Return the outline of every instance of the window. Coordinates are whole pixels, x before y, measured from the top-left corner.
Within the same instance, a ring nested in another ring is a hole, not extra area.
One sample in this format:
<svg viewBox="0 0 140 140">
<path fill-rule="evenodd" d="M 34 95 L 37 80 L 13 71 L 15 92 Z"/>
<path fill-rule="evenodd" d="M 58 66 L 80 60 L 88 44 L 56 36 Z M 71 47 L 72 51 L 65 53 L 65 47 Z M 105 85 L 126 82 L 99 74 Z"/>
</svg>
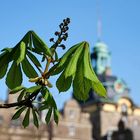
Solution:
<svg viewBox="0 0 140 140">
<path fill-rule="evenodd" d="M 3 116 L 0 116 L 0 126 L 3 122 Z"/>
<path fill-rule="evenodd" d="M 69 113 L 69 115 L 70 119 L 74 119 L 75 117 L 75 111 L 74 110 L 70 110 Z"/>
<path fill-rule="evenodd" d="M 126 113 L 127 111 L 127 105 L 126 104 L 122 104 L 121 109 L 122 113 Z"/>
<path fill-rule="evenodd" d="M 135 127 L 139 126 L 139 121 L 135 119 L 133 122 L 133 126 Z"/>
<path fill-rule="evenodd" d="M 74 125 L 70 125 L 68 129 L 69 133 L 69 136 L 74 136 L 75 134 L 75 126 Z"/>
</svg>

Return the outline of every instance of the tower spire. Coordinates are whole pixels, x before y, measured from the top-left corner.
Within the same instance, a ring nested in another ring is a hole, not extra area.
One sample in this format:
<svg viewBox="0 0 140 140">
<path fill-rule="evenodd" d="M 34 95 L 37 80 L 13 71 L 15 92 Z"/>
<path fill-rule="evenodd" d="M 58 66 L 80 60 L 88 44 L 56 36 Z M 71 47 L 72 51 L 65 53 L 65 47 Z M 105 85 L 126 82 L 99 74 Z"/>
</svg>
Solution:
<svg viewBox="0 0 140 140">
<path fill-rule="evenodd" d="M 99 4 L 100 0 L 97 0 L 97 40 L 100 41 L 101 41 L 102 31 L 102 22 L 101 17 L 100 6 L 100 2 Z"/>
</svg>

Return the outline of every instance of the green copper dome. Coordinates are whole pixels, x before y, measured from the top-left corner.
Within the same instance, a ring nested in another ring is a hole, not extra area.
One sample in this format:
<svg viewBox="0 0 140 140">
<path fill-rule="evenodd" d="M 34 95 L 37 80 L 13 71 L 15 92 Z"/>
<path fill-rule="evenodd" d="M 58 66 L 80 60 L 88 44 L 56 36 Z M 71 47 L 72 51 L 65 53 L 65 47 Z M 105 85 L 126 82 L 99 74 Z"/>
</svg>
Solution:
<svg viewBox="0 0 140 140">
<path fill-rule="evenodd" d="M 94 52 L 99 52 L 108 53 L 109 52 L 108 49 L 107 45 L 105 43 L 101 42 L 97 42 L 94 47 Z"/>
<path fill-rule="evenodd" d="M 97 74 L 103 74 L 106 70 L 107 67 L 111 67 L 110 61 L 111 59 L 110 53 L 106 44 L 100 41 L 99 41 L 94 45 L 94 49 L 93 58 L 95 61 L 95 70 Z"/>
</svg>

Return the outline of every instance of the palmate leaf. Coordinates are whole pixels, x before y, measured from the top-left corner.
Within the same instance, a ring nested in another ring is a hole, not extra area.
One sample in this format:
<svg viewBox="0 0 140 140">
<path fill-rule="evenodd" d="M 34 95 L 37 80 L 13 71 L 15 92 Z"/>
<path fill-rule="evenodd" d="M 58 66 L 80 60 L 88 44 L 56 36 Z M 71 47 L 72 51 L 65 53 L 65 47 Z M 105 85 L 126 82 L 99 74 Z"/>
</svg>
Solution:
<svg viewBox="0 0 140 140">
<path fill-rule="evenodd" d="M 3 52 L 0 56 L 0 79 L 4 77 L 7 71 L 8 65 L 8 64 L 11 60 L 10 59 L 10 55 L 8 54 L 11 54 L 7 51 L 5 52 Z M 3 49 L 3 51 L 4 51 L 4 50 Z"/>
<path fill-rule="evenodd" d="M 57 125 L 58 125 L 59 117 L 60 115 L 58 110 L 56 109 L 53 110 L 54 120 Z"/>
<path fill-rule="evenodd" d="M 27 107 L 24 106 L 19 109 L 18 110 L 13 116 L 12 119 L 14 120 L 19 118 L 21 114 Z"/>
<path fill-rule="evenodd" d="M 31 52 L 27 51 L 27 54 L 30 59 L 36 66 L 41 67 L 41 65 L 37 58 L 36 59 L 35 54 L 34 56 Z"/>
<path fill-rule="evenodd" d="M 47 113 L 45 119 L 46 123 L 49 124 L 51 118 L 52 112 L 53 111 L 52 108 L 50 108 Z"/>
<path fill-rule="evenodd" d="M 36 85 L 38 86 L 33 86 L 27 89 L 26 88 L 26 92 L 31 93 L 33 93 L 41 89 L 43 87 L 40 85 Z"/>
<path fill-rule="evenodd" d="M 7 71 L 8 65 L 9 64 L 6 64 L 2 63 L 4 64 L 0 69 L 0 79 L 4 77 Z M 0 63 L 1 63 L 1 62 L 0 61 Z"/>
<path fill-rule="evenodd" d="M 23 89 L 17 99 L 18 102 L 20 102 L 26 94 L 26 89 Z"/>
<path fill-rule="evenodd" d="M 91 84 L 90 80 L 88 80 L 85 78 L 84 78 L 83 74 L 84 76 L 84 69 L 83 71 L 84 67 L 84 66 L 82 62 L 80 62 L 79 61 L 78 66 L 74 79 L 73 84 L 73 88 L 74 96 L 79 100 L 84 100 L 84 101 L 88 98 L 88 94 L 91 88 Z"/>
<path fill-rule="evenodd" d="M 83 48 L 84 47 L 78 47 L 75 51 L 67 66 L 65 69 L 65 75 L 64 73 L 65 77 L 66 78 L 70 77 L 75 74 L 77 67 L 77 63 L 80 56 L 82 52 Z"/>
<path fill-rule="evenodd" d="M 9 94 L 14 94 L 26 88 L 24 87 L 20 85 L 20 86 L 17 87 L 11 90 Z"/>
<path fill-rule="evenodd" d="M 30 63 L 26 57 L 22 62 L 22 67 L 23 71 L 27 77 L 32 78 L 38 77 L 38 75 L 34 68 L 33 67 Z"/>
<path fill-rule="evenodd" d="M 39 52 L 38 54 L 47 56 L 52 57 L 52 55 L 51 51 L 47 46 L 34 31 L 30 31 L 26 33 L 26 35 L 14 46 L 16 47 L 10 48 L 6 48 L 1 51 L 3 51 L 1 55 L 0 53 L 0 79 L 4 77 L 5 76 L 8 69 L 8 66 L 11 61 L 13 61 L 13 64 L 17 63 L 17 68 L 15 65 L 11 68 L 10 68 L 6 78 L 6 83 L 9 89 L 16 87 L 14 86 L 19 86 L 19 82 L 21 85 L 22 81 L 22 74 L 20 65 L 22 64 L 22 67 L 23 71 L 27 77 L 32 78 L 34 78 L 38 76 L 38 75 L 32 64 L 33 63 L 37 68 L 42 66 L 38 60 L 32 52 Z M 15 74 L 16 70 L 18 72 L 16 75 L 19 74 L 19 79 L 17 76 L 11 78 L 10 77 L 9 75 L 15 75 Z M 13 78 L 15 81 L 16 77 L 18 78 L 16 84 L 12 84 L 15 82 L 13 82 L 10 84 L 12 78 Z M 27 56 L 28 56 L 31 61 L 29 61 L 28 62 Z M 33 62 L 31 63 L 29 62 Z"/>
<path fill-rule="evenodd" d="M 18 64 L 24 60 L 26 53 L 26 47 L 24 42 L 23 41 L 20 43 L 19 50 L 20 48 L 19 55 L 19 56 L 16 62 L 18 63 L 16 64 Z"/>
<path fill-rule="evenodd" d="M 29 125 L 30 113 L 30 108 L 27 109 L 27 110 L 24 118 L 22 124 L 24 127 L 25 128 Z"/>
<path fill-rule="evenodd" d="M 102 84 L 98 79 L 94 71 L 93 70 L 91 63 L 89 49 L 89 45 L 90 44 L 86 43 L 85 46 L 84 52 L 85 50 L 84 54 L 83 58 L 84 56 L 83 60 L 84 58 L 84 69 L 85 67 L 84 72 L 84 77 L 85 77 L 90 80 L 92 81 L 92 89 L 100 96 L 106 97 L 106 91 Z"/>
<path fill-rule="evenodd" d="M 59 92 L 63 92 L 67 91 L 70 87 L 72 82 L 72 76 L 65 78 L 65 74 L 64 76 L 65 71 L 63 72 L 62 73 L 58 79 L 57 78 L 56 85 L 57 89 L 58 87 Z"/>
<path fill-rule="evenodd" d="M 41 39 L 34 31 L 31 31 L 32 35 L 32 38 L 34 46 L 36 50 L 36 51 L 41 52 L 45 53 L 44 54 L 49 56 L 52 57 L 52 55 L 51 51 L 48 47 Z"/>
<path fill-rule="evenodd" d="M 66 91 L 69 89 L 73 80 L 73 88 L 75 97 L 80 100 L 85 100 L 89 97 L 88 93 L 89 94 L 90 89 L 92 89 L 98 94 L 105 97 L 106 95 L 106 90 L 98 79 L 92 68 L 90 59 L 89 44 L 86 42 L 82 42 L 74 46 L 69 50 L 72 52 L 68 52 L 63 56 L 58 64 L 54 66 L 54 73 L 58 73 L 62 72 L 56 83 L 57 89 L 58 87 L 59 92 Z M 66 64 L 67 62 L 67 66 Z M 74 51 L 71 51 L 72 50 Z"/>
<path fill-rule="evenodd" d="M 9 88 L 12 89 L 16 88 L 16 87 L 21 85 L 22 81 L 22 74 L 20 64 L 18 66 L 17 64 L 13 62 L 13 63 L 7 75 L 6 79 L 6 83 Z"/>
<path fill-rule="evenodd" d="M 68 50 L 62 57 L 60 60 L 60 62 L 53 66 L 50 70 L 51 72 L 52 70 L 51 75 L 55 75 L 60 73 L 61 72 L 62 72 L 69 62 L 69 61 L 71 57 L 75 51 L 80 45 L 82 43 L 78 43 L 80 44 L 75 45 Z"/>
<path fill-rule="evenodd" d="M 33 120 L 34 124 L 38 129 L 39 126 L 38 115 L 35 110 L 36 109 L 32 108 Z"/>
</svg>

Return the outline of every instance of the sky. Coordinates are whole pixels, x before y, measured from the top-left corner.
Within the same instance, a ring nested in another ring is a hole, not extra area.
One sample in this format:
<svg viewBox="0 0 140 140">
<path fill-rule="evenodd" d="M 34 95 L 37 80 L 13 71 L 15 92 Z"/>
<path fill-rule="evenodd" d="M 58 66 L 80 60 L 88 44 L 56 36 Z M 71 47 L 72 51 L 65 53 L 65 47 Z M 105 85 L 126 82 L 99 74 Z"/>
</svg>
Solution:
<svg viewBox="0 0 140 140">
<path fill-rule="evenodd" d="M 94 44 L 97 42 L 97 21 L 99 13 L 100 13 L 102 24 L 102 33 L 101 40 L 107 44 L 112 56 L 112 71 L 114 76 L 115 74 L 119 78 L 124 79 L 131 91 L 130 95 L 136 104 L 140 105 L 140 7 L 140 0 L 97 0 L 77 0 L 14 0 L 0 0 L 0 49 L 3 49 L 5 47 L 14 47 L 18 41 L 22 38 L 27 31 L 33 30 L 50 46 L 49 38 L 54 37 L 54 32 L 58 30 L 58 26 L 64 18 L 69 17 L 71 20 L 69 32 L 69 39 L 65 42 L 66 50 L 75 44 L 84 41 L 88 41 L 90 45 L 90 49 L 92 52 Z M 58 107 L 62 109 L 63 103 L 71 98 L 72 88 L 67 92 L 59 94 L 57 89 L 55 87 L 55 82 L 57 77 L 50 80 L 54 84 L 54 88 L 51 91 L 56 100 Z M 5 82 L 5 78 L 0 81 L 0 98 L 5 100 L 7 89 Z M 24 83 L 26 87 L 31 85 L 25 78 Z M 60 57 L 64 52 L 60 48 L 59 50 Z"/>
</svg>

